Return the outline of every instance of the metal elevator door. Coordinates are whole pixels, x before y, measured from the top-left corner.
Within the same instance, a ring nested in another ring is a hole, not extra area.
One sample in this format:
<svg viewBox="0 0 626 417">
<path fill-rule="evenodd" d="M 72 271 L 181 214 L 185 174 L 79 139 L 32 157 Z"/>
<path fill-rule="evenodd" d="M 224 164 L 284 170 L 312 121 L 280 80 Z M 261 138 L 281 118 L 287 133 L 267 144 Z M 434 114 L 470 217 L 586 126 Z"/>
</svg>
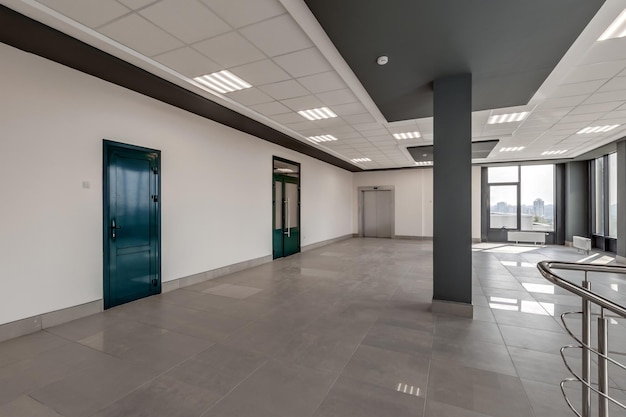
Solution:
<svg viewBox="0 0 626 417">
<path fill-rule="evenodd" d="M 368 190 L 363 192 L 363 237 L 391 238 L 392 216 L 391 191 L 387 190 Z"/>
</svg>

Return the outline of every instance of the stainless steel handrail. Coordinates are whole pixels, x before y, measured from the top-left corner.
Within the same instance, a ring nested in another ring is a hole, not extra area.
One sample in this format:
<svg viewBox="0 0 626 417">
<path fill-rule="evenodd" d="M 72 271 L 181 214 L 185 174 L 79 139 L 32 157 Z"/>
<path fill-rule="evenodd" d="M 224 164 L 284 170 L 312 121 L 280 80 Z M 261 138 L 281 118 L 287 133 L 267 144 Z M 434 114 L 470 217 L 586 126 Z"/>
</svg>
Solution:
<svg viewBox="0 0 626 417">
<path fill-rule="evenodd" d="M 591 272 L 614 273 L 626 275 L 626 267 L 588 264 L 568 262 L 542 261 L 537 264 L 537 266 L 543 276 L 549 281 L 595 304 L 626 318 L 626 307 L 620 305 L 585 288 L 572 283 L 552 273 L 551 269 L 571 270 L 585 272 Z"/>
<path fill-rule="evenodd" d="M 605 314 L 605 310 L 610 311 L 622 318 L 626 318 L 626 308 L 615 302 L 592 291 L 588 276 L 588 272 L 609 273 L 626 275 L 626 267 L 613 265 L 599 265 L 568 262 L 544 261 L 537 264 L 539 271 L 548 281 L 582 298 L 582 312 L 566 312 L 561 315 L 561 320 L 567 332 L 579 345 L 573 346 L 565 346 L 559 351 L 567 369 L 575 377 L 562 380 L 560 386 L 565 400 L 574 413 L 580 417 L 591 417 L 591 391 L 598 393 L 598 408 L 600 417 L 609 417 L 609 402 L 610 402 L 626 410 L 626 406 L 609 395 L 608 363 L 611 363 L 626 371 L 626 366 L 610 357 L 608 347 L 608 320 Z M 575 381 L 582 383 L 582 414 L 576 410 L 565 392 L 565 383 Z M 577 374 L 568 363 L 564 351 L 570 348 L 580 348 L 582 352 L 582 375 Z M 594 349 L 590 344 L 591 334 L 591 303 L 600 307 L 600 314 L 598 318 L 598 348 Z M 584 272 L 584 280 L 581 286 L 575 284 L 559 276 L 552 271 L 554 269 Z M 578 338 L 569 328 L 565 317 L 571 314 L 582 314 L 582 337 Z M 591 353 L 597 355 L 598 361 L 598 389 L 593 386 L 590 379 L 591 362 Z"/>
</svg>

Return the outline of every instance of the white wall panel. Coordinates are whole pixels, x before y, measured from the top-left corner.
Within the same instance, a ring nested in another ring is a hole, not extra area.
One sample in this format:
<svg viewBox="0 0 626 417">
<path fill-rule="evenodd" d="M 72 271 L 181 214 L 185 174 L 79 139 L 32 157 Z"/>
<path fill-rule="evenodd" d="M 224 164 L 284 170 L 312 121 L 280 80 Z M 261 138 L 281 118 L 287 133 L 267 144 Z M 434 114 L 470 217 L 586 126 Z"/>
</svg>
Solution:
<svg viewBox="0 0 626 417">
<path fill-rule="evenodd" d="M 271 254 L 271 204 L 272 154 L 302 163 L 302 246 L 349 234 L 352 230 L 352 174 L 348 172 L 68 68 L 4 45 L 0 45 L 0 216 L 0 324 L 102 298 L 102 139 L 108 139 L 162 150 L 162 252 L 163 282 Z"/>
</svg>

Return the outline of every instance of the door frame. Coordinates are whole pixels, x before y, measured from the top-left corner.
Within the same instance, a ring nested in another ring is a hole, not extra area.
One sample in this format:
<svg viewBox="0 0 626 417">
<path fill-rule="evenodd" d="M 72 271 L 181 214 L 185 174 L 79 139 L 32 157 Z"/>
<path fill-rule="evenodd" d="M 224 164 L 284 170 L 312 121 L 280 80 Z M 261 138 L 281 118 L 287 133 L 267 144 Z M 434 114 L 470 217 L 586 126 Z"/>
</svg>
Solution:
<svg viewBox="0 0 626 417">
<path fill-rule="evenodd" d="M 275 221 L 276 217 L 275 210 L 275 183 L 277 177 L 284 177 L 297 180 L 296 182 L 298 189 L 298 203 L 297 207 L 298 213 L 298 251 L 293 254 L 300 253 L 302 249 L 302 228 L 301 205 L 301 196 L 302 168 L 300 163 L 277 156 L 273 156 L 272 161 L 272 256 L 273 260 L 285 257 L 284 252 L 284 239 L 283 242 L 283 254 L 280 256 L 276 256 L 274 249 L 274 245 Z M 274 171 L 275 161 L 278 161 L 298 167 L 298 177 L 290 177 L 286 175 L 276 174 Z M 284 225 L 285 213 L 283 208 L 282 213 L 282 220 Z M 285 189 L 282 195 L 284 199 Z"/>
<path fill-rule="evenodd" d="M 156 294 L 161 293 L 162 287 L 162 280 L 161 249 L 162 245 L 161 238 L 162 234 L 161 229 L 161 151 L 154 149 L 103 139 L 102 191 L 103 199 L 102 237 L 103 247 L 103 299 L 104 309 L 110 308 L 109 302 L 110 298 L 110 269 L 109 260 L 110 256 L 109 239 L 109 220 L 110 212 L 109 207 L 110 203 L 109 188 L 110 184 L 109 179 L 109 149 L 116 148 L 157 154 L 157 189 L 158 203 L 156 209 L 157 253 L 157 285 Z"/>
<path fill-rule="evenodd" d="M 364 191 L 391 191 L 391 239 L 396 239 L 395 228 L 395 186 L 391 185 L 386 186 L 362 186 L 357 188 L 358 196 L 358 236 L 362 238 L 364 235 Z"/>
</svg>

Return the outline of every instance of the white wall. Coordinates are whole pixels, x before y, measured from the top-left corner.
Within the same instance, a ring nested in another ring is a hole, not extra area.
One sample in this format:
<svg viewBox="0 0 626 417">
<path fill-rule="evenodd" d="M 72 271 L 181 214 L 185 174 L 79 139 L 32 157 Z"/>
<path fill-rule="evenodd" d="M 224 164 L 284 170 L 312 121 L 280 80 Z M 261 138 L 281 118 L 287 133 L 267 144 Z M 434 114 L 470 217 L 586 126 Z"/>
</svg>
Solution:
<svg viewBox="0 0 626 417">
<path fill-rule="evenodd" d="M 0 202 L 0 324 L 100 299 L 102 295 L 102 141 L 108 139 L 162 150 L 162 252 L 163 282 L 271 254 L 271 180 L 272 155 L 276 155 L 302 163 L 302 246 L 352 233 L 352 174 L 348 172 L 103 81 L 4 45 L 0 45 Z M 90 188 L 83 188 L 83 181 L 90 182 Z"/>
<path fill-rule="evenodd" d="M 423 237 L 433 237 L 433 171 L 431 167 L 422 169 L 413 169 L 354 173 L 354 177 L 352 195 L 354 211 L 353 216 L 353 233 L 358 233 L 359 228 L 358 221 L 358 187 L 371 186 L 394 186 L 395 192 L 395 235 L 400 236 Z M 480 240 L 480 167 L 472 166 L 472 237 Z"/>
</svg>

